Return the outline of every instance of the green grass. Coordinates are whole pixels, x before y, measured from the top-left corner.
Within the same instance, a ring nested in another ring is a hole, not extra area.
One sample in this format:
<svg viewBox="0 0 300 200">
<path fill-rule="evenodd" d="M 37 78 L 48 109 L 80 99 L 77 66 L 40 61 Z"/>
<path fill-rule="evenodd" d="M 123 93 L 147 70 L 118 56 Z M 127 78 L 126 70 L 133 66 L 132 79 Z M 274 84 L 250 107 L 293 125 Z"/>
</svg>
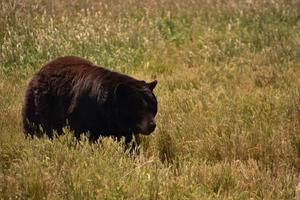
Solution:
<svg viewBox="0 0 300 200">
<path fill-rule="evenodd" d="M 111 1 L 79 0 L 49 1 L 43 0 L 23 1 L 0 1 L 0 189 L 0 199 L 251 199 L 295 199 L 297 186 L 300 181 L 300 2 L 296 0 L 211 1 L 175 0 L 145 0 Z M 90 144 L 84 139 L 78 143 L 69 133 L 50 142 L 47 138 L 28 140 L 22 134 L 20 112 L 25 89 L 30 77 L 47 61 L 62 55 L 76 55 L 84 57 L 109 68 L 146 80 L 158 79 L 158 85 L 155 91 L 159 102 L 158 127 L 152 136 L 141 138 L 141 153 L 137 156 L 124 152 L 120 144 L 106 137 L 101 144 Z"/>
</svg>

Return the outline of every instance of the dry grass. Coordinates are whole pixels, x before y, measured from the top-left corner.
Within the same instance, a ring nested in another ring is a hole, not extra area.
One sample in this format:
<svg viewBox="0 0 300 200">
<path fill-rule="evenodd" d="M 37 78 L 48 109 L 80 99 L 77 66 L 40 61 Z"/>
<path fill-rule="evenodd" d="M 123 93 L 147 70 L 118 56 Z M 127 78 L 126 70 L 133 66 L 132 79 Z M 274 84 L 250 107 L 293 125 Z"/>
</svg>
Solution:
<svg viewBox="0 0 300 200">
<path fill-rule="evenodd" d="M 23 1 L 0 1 L 0 191 L 0 199 L 251 199 L 294 199 L 299 181 L 300 158 L 300 3 L 295 0 L 252 1 L 232 0 L 228 1 L 186 0 L 145 0 L 111 1 L 79 0 L 49 1 L 43 0 Z M 156 92 L 159 101 L 158 128 L 151 137 L 141 137 L 141 154 L 135 157 L 123 151 L 121 145 L 110 139 L 104 139 L 103 144 L 90 144 L 84 140 L 79 143 L 69 134 L 51 141 L 44 139 L 25 140 L 20 128 L 20 111 L 26 83 L 34 72 L 44 63 L 51 59 L 63 55 L 79 55 L 118 71 L 124 72 L 139 78 L 149 80 L 156 78 L 159 82 Z"/>
</svg>

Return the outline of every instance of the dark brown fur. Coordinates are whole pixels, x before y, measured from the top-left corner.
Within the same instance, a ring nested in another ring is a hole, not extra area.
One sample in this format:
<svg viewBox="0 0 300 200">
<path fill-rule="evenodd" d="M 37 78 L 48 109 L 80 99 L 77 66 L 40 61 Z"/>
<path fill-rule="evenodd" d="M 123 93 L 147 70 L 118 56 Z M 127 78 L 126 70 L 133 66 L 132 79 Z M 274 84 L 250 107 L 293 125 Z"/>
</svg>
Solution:
<svg viewBox="0 0 300 200">
<path fill-rule="evenodd" d="M 118 138 L 124 136 L 126 142 L 130 142 L 134 133 L 150 134 L 155 129 L 155 123 L 154 118 L 157 111 L 157 101 L 152 91 L 157 83 L 156 81 L 149 83 L 135 79 L 127 75 L 111 71 L 82 58 L 73 56 L 68 56 L 55 59 L 45 65 L 34 75 L 29 84 L 26 93 L 22 111 L 24 133 L 31 136 L 46 133 L 51 139 L 55 130 L 59 135 L 63 133 L 63 127 L 68 124 L 70 128 L 78 139 L 81 133 L 90 132 L 90 138 L 93 142 L 101 136 L 114 136 Z"/>
</svg>

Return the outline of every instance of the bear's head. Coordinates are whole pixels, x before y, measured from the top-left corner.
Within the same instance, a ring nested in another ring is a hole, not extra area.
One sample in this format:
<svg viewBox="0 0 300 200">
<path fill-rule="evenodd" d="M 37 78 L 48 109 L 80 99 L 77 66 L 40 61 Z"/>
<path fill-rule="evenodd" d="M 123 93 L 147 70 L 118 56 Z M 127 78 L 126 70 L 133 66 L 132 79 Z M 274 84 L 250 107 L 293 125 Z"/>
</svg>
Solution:
<svg viewBox="0 0 300 200">
<path fill-rule="evenodd" d="M 156 126 L 155 117 L 157 113 L 157 100 L 153 92 L 153 90 L 157 83 L 156 79 L 153 82 L 147 83 L 143 81 L 136 83 L 128 82 L 130 83 L 121 83 L 117 85 L 114 92 L 116 115 L 120 127 L 124 130 L 128 130 L 134 133 L 139 133 L 147 135 L 154 131 Z"/>
</svg>

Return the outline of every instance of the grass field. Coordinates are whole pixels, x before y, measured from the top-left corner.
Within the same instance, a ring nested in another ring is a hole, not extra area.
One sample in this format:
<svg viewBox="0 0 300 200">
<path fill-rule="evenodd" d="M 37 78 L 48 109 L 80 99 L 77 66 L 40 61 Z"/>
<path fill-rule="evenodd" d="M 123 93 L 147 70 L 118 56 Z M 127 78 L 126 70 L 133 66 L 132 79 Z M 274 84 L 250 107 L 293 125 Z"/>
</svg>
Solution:
<svg viewBox="0 0 300 200">
<path fill-rule="evenodd" d="M 300 2 L 296 0 L 231 0 L 225 1 L 209 0 L 101 0 L 22 0 L 1 0 L 0 8 L 0 199 L 211 199 L 295 199 L 297 186 L 300 180 Z M 158 84 L 155 90 L 159 104 L 157 120 L 158 127 L 151 137 L 141 137 L 141 153 L 137 156 L 124 152 L 121 144 L 106 137 L 101 144 L 90 144 L 84 139 L 78 143 L 69 133 L 50 142 L 47 138 L 28 140 L 22 134 L 20 112 L 26 85 L 33 73 L 49 60 L 62 55 L 78 55 L 89 59 L 99 64 L 144 80 L 158 79 Z"/>
</svg>

